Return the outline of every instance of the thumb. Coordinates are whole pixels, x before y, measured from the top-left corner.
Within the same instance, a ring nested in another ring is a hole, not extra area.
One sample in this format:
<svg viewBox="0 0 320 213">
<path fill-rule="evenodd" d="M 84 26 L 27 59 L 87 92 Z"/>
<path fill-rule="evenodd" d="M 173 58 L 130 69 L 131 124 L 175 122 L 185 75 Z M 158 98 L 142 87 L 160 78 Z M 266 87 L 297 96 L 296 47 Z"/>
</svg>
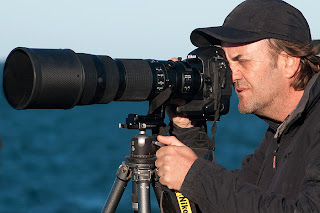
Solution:
<svg viewBox="0 0 320 213">
<path fill-rule="evenodd" d="M 181 146 L 186 146 L 183 143 L 179 141 L 176 137 L 172 136 L 164 136 L 158 135 L 157 140 L 158 138 L 158 141 L 166 145 Z"/>
</svg>

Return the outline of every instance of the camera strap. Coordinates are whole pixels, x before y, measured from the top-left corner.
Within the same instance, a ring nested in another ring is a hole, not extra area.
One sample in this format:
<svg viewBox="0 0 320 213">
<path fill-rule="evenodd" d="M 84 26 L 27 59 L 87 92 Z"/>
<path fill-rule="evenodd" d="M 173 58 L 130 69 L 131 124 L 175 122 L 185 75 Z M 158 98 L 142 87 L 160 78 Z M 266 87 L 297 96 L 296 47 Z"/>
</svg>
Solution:
<svg viewBox="0 0 320 213">
<path fill-rule="evenodd" d="M 181 193 L 177 191 L 175 191 L 176 198 L 178 203 L 180 212 L 183 213 L 192 213 L 191 203 L 190 203 L 188 198 L 186 197 Z"/>
<path fill-rule="evenodd" d="M 166 89 L 160 93 L 154 98 L 150 101 L 149 107 L 149 111 L 148 114 L 152 114 L 153 113 L 169 99 L 172 93 L 172 92 L 171 88 L 168 88 Z"/>
</svg>

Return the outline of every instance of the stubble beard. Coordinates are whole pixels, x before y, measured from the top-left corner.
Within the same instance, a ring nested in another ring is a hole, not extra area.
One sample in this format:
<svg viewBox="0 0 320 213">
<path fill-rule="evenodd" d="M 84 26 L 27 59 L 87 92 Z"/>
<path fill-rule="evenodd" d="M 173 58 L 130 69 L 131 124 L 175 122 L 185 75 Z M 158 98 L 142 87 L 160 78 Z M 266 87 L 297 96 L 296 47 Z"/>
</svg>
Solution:
<svg viewBox="0 0 320 213">
<path fill-rule="evenodd" d="M 238 95 L 239 100 L 238 109 L 241 114 L 255 114 L 256 108 L 257 110 L 257 105 L 255 100 L 253 99 L 255 98 L 252 98 L 245 103 L 244 102 L 243 97 L 239 96 Z"/>
<path fill-rule="evenodd" d="M 249 114 L 253 113 L 253 109 L 254 103 L 256 101 L 251 100 L 254 98 L 252 96 L 250 100 L 245 101 L 246 98 L 241 94 L 242 93 L 236 92 L 239 100 L 238 107 L 239 112 L 243 114 Z M 236 91 L 237 91 L 238 88 L 241 88 L 252 89 L 248 83 L 247 81 L 241 80 L 242 81 L 238 81 L 234 82 L 234 87 Z"/>
<path fill-rule="evenodd" d="M 244 81 L 240 82 L 242 83 L 236 82 L 235 83 L 235 88 L 239 87 L 240 86 L 248 89 L 250 91 L 246 91 L 251 93 L 251 96 L 247 96 L 250 94 L 243 94 L 237 92 L 237 93 L 239 100 L 238 109 L 240 113 L 245 114 L 258 114 L 259 109 L 263 108 L 265 104 L 264 103 L 263 105 L 264 101 L 260 99 L 262 99 L 262 97 L 257 97 L 252 87 L 248 82 Z"/>
<path fill-rule="evenodd" d="M 265 116 L 266 112 L 271 110 L 271 108 L 270 108 L 273 104 L 273 100 L 276 95 L 280 90 L 274 87 L 269 87 L 268 89 L 268 93 L 266 94 L 264 88 L 254 88 L 246 82 L 244 83 L 250 86 L 248 86 L 249 90 L 249 94 L 238 94 L 239 101 L 238 108 L 239 112 L 243 114 L 253 114 L 261 116 Z"/>
</svg>

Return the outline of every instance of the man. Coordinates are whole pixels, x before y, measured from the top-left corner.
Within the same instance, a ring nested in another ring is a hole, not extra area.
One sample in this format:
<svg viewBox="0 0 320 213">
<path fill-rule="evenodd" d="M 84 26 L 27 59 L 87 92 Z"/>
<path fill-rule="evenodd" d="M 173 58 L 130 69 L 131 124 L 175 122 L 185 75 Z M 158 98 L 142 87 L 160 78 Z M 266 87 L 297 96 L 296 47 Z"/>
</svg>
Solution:
<svg viewBox="0 0 320 213">
<path fill-rule="evenodd" d="M 232 77 L 235 90 L 239 98 L 239 112 L 247 114 L 252 113 L 265 120 L 270 125 L 263 140 L 252 155 L 246 156 L 243 160 L 241 169 L 233 171 L 228 171 L 218 164 L 201 159 L 188 147 L 172 136 L 159 136 L 158 140 L 168 146 L 158 149 L 156 165 L 157 172 L 160 177 L 160 182 L 172 189 L 178 190 L 192 201 L 199 205 L 201 212 L 320 212 L 320 79 L 319 75 L 320 61 L 316 55 L 320 52 L 320 48 L 313 45 L 308 24 L 300 11 L 285 2 L 278 0 L 247 0 L 239 5 L 230 13 L 221 27 L 201 28 L 194 30 L 191 35 L 191 42 L 197 46 L 221 44 L 232 71 Z M 187 118 L 177 117 L 172 119 L 176 126 L 176 136 L 183 142 L 187 134 L 191 137 L 200 129 L 192 126 Z"/>
</svg>

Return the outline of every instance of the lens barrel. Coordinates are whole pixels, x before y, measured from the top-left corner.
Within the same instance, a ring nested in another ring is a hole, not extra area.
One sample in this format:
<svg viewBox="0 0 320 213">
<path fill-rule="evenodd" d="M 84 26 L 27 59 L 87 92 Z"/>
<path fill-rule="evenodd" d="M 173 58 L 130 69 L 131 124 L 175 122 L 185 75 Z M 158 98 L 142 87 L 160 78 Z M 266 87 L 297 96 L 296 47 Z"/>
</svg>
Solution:
<svg viewBox="0 0 320 213">
<path fill-rule="evenodd" d="M 6 61 L 4 69 L 4 76 L 3 80 L 4 92 L 9 103 L 16 109 L 35 108 L 71 108 L 77 103 L 81 95 L 83 84 L 83 70 L 81 64 L 73 51 L 69 50 L 38 50 L 23 48 L 15 48 L 9 55 Z"/>
<path fill-rule="evenodd" d="M 77 105 L 104 104 L 114 101 L 145 101 L 150 100 L 169 87 L 181 98 L 185 97 L 189 97 L 199 92 L 201 87 L 202 82 L 201 75 L 198 70 L 190 68 L 187 63 L 181 62 L 172 62 L 154 60 L 132 59 L 113 59 L 108 56 L 100 56 L 80 53 L 76 53 L 69 49 L 37 49 L 18 47 L 11 51 L 5 62 L 3 77 L 3 84 L 5 96 L 12 107 L 16 109 L 69 109 Z"/>
</svg>

